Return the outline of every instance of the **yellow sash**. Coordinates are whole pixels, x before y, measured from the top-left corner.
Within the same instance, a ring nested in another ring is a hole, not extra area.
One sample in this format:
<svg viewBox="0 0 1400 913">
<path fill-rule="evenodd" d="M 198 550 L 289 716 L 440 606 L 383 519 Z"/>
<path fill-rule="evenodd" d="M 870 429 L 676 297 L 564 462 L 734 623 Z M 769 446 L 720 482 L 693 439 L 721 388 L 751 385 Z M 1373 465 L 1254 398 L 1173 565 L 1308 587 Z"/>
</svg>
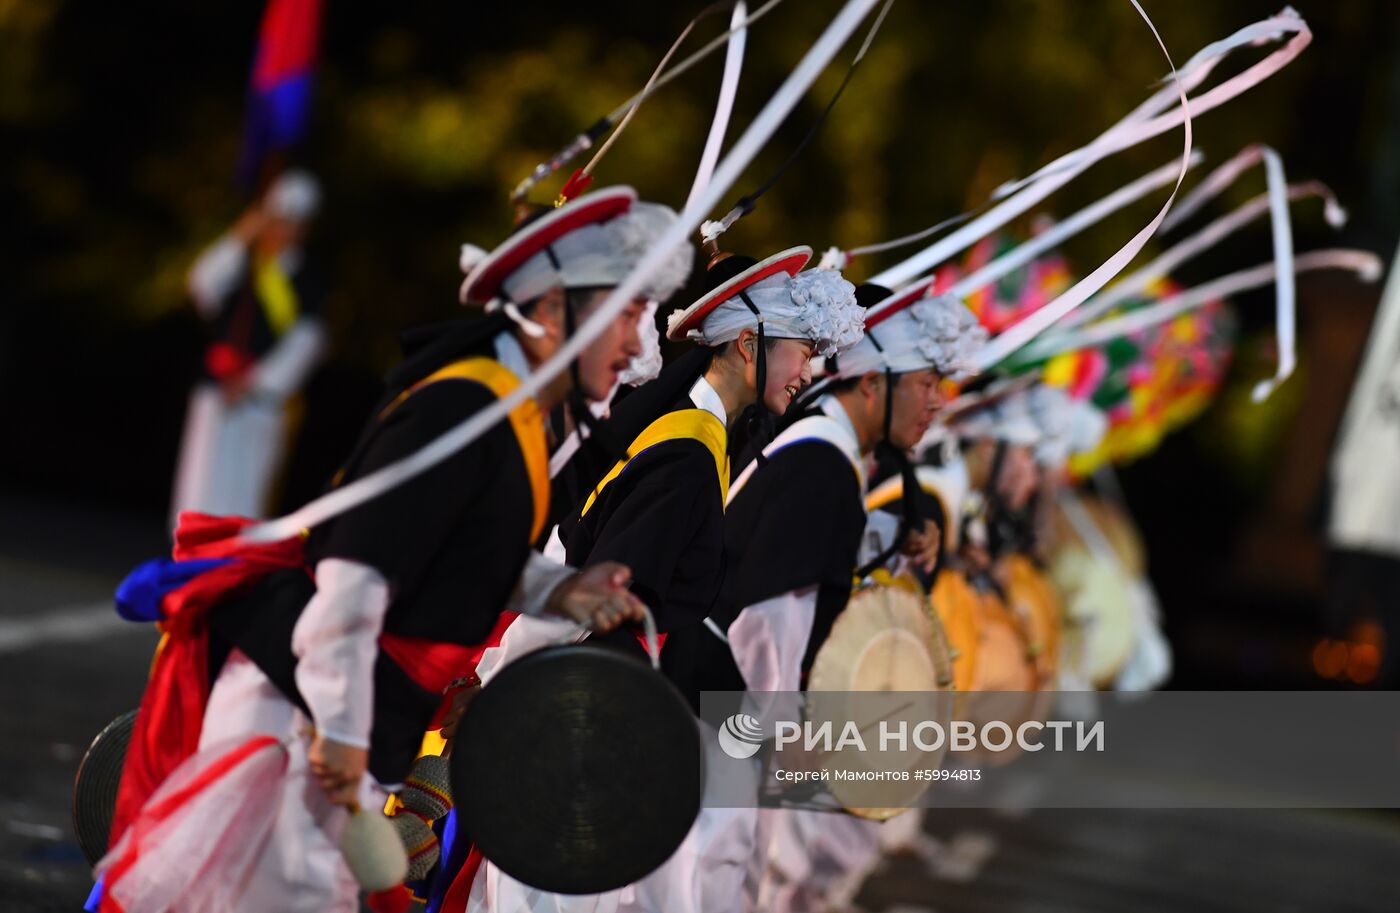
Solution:
<svg viewBox="0 0 1400 913">
<path fill-rule="evenodd" d="M 542 414 L 533 398 L 528 398 L 509 412 L 509 420 L 523 454 L 534 502 L 534 515 L 530 541 L 536 541 L 543 531 L 548 514 L 551 487 L 548 469 L 548 455 Z M 508 395 L 519 386 L 520 381 L 513 372 L 493 359 L 477 356 L 450 363 L 429 375 L 403 392 L 380 413 L 381 421 L 415 391 L 440 380 L 457 379 L 474 381 L 488 387 L 498 399 Z"/>
<path fill-rule="evenodd" d="M 651 446 L 667 441 L 687 438 L 697 440 L 709 450 L 714 459 L 721 487 L 722 503 L 727 500 L 730 477 L 730 469 L 727 451 L 727 428 L 714 414 L 702 409 L 684 409 L 663 415 L 648 426 L 628 447 L 626 458 L 618 461 L 605 477 L 600 481 L 585 503 L 581 515 L 586 515 L 603 489 L 622 472 L 632 459 Z"/>
<path fill-rule="evenodd" d="M 299 312 L 299 301 L 294 287 L 275 257 L 259 262 L 255 269 L 254 280 L 257 297 L 274 336 L 281 336 L 297 319 Z"/>
<path fill-rule="evenodd" d="M 903 497 L 903 482 L 901 477 L 896 475 L 879 486 L 866 497 L 865 507 L 868 513 L 882 508 Z M 957 517 L 949 510 L 949 505 L 942 493 L 924 483 L 920 488 L 937 500 L 944 512 L 945 522 L 951 524 L 956 522 Z"/>
</svg>

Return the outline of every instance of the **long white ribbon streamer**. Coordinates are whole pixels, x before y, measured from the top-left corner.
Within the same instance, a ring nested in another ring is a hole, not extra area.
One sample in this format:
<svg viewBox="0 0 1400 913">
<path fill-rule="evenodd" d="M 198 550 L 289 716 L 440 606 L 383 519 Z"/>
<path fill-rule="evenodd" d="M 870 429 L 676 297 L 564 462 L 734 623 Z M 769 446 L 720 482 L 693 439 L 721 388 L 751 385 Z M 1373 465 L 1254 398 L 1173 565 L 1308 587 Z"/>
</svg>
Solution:
<svg viewBox="0 0 1400 913">
<path fill-rule="evenodd" d="M 1065 332 L 1099 317 L 1148 288 L 1153 282 L 1166 277 L 1176 268 L 1196 255 L 1213 247 L 1226 237 L 1270 210 L 1273 198 L 1267 193 L 1257 197 L 1174 245 L 1147 264 L 1116 283 L 1054 328 L 1049 335 Z M 1310 181 L 1287 186 L 1286 195 L 1288 200 L 1295 201 L 1315 196 L 1324 199 L 1329 223 L 1334 229 L 1345 224 L 1346 214 L 1329 188 L 1320 182 Z"/>
<path fill-rule="evenodd" d="M 1172 182 L 1180 169 L 1180 162 L 1173 161 L 1127 185 L 1076 213 L 998 257 L 954 284 L 948 291 L 964 298 L 1030 262 L 1113 213 Z M 1194 167 L 1204 157 L 1197 151 L 1190 156 L 1188 167 Z"/>
<path fill-rule="evenodd" d="M 1003 186 L 997 195 L 1009 197 L 956 232 L 873 277 L 870 281 L 891 287 L 902 286 L 1019 216 L 1101 159 L 1159 134 L 1179 122 L 1185 108 L 1180 105 L 1170 114 L 1152 118 L 1169 100 L 1174 87 L 1167 87 L 1154 95 L 1094 141 L 1040 169 L 1030 177 Z M 1295 37 L 1264 60 L 1190 102 L 1192 112 L 1197 115 L 1224 103 L 1263 81 L 1291 61 L 1312 39 L 1306 23 L 1289 8 L 1278 16 L 1246 27 L 1223 41 L 1216 42 L 1199 51 L 1188 65 L 1192 68 L 1191 86 L 1198 85 L 1217 63 L 1237 47 L 1293 33 Z M 1180 82 L 1174 86 L 1179 99 L 1182 88 Z"/>
<path fill-rule="evenodd" d="M 1240 47 L 1256 45 L 1292 32 L 1293 36 L 1288 43 L 1248 69 L 1191 101 L 1192 109 L 1197 116 L 1242 93 L 1282 69 L 1311 42 L 1311 32 L 1295 10 L 1287 6 L 1279 15 L 1250 25 L 1198 52 L 1182 67 L 1177 76 L 1188 92 L 1200 85 L 1226 56 Z M 1157 114 L 1171 104 L 1174 93 L 1172 86 L 1165 86 L 1140 106 L 1088 145 L 1064 155 L 1025 178 L 1002 185 L 994 194 L 994 198 L 1004 197 L 1027 185 L 1085 162 L 1091 162 L 1165 132 L 1180 123 L 1180 109 Z"/>
<path fill-rule="evenodd" d="M 1263 157 L 1263 144 L 1253 144 L 1247 146 L 1225 163 L 1213 170 L 1181 199 L 1163 224 L 1162 231 L 1167 233 L 1189 218 L 1235 182 L 1243 173 L 1261 162 Z"/>
<path fill-rule="evenodd" d="M 1046 339 L 1027 353 L 1039 358 L 1098 345 L 1157 325 L 1216 300 L 1274 282 L 1279 266 L 1271 262 L 1229 274 L 1183 291 L 1156 304 L 1092 326 L 1082 331 Z M 1351 249 L 1328 249 L 1297 255 L 1294 262 L 1294 273 L 1323 269 L 1341 269 L 1355 272 L 1364 281 L 1373 282 L 1380 277 L 1382 266 L 1380 259 L 1373 252 Z"/>
<path fill-rule="evenodd" d="M 713 4 L 689 22 L 667 51 L 644 85 L 642 92 L 643 98 L 649 97 L 667 65 L 700 20 L 712 13 Z M 612 130 L 610 134 L 580 171 L 586 176 L 592 175 L 597 166 L 613 145 L 623 134 L 640 107 L 640 102 L 636 105 L 632 106 Z"/>
<path fill-rule="evenodd" d="M 1163 233 L 1170 232 L 1233 184 L 1244 172 L 1263 161 L 1265 146 L 1261 144 L 1252 144 L 1245 147 L 1228 161 L 1213 170 L 1180 200 L 1162 226 Z M 1333 226 L 1340 224 L 1336 219 L 1345 220 L 1345 212 L 1334 202 L 1329 202 L 1327 218 Z"/>
<path fill-rule="evenodd" d="M 1027 343 L 1048 327 L 1064 317 L 1101 288 L 1127 265 L 1147 243 L 1169 211 L 1191 164 L 1192 132 L 1192 116 L 1185 88 L 1178 83 L 1183 129 L 1183 150 L 1176 182 L 1169 197 L 1154 218 L 1128 242 L 1092 272 L 1045 306 L 1031 313 L 999 334 L 978 352 L 974 360 L 976 371 L 984 371 Z M 1152 31 L 1175 76 L 1175 66 L 1155 26 L 1136 0 L 1131 1 Z"/>
<path fill-rule="evenodd" d="M 747 33 L 746 25 L 747 7 L 744 0 L 736 0 L 731 17 L 729 39 L 719 96 L 711 126 L 697 171 L 687 201 L 688 206 L 710 182 L 720 153 L 732 110 L 742 65 Z M 580 429 L 573 430 L 551 457 L 549 463 L 550 478 L 555 478 L 581 446 Z M 615 387 L 608 398 L 609 405 L 616 393 Z M 607 410 L 595 408 L 595 414 L 600 415 Z M 651 308 L 654 315 L 655 304 Z"/>
<path fill-rule="evenodd" d="M 1289 203 L 1295 189 L 1287 185 L 1281 158 L 1273 148 L 1259 145 L 1247 149 L 1233 161 L 1238 168 L 1256 157 L 1266 165 L 1267 192 L 1261 202 L 1270 210 L 1276 274 L 1276 332 L 1279 360 L 1275 376 L 1257 385 L 1252 393 L 1255 401 L 1260 402 L 1289 377 L 1296 366 L 1296 289 L 1294 277 L 1292 232 Z M 1153 279 L 1163 276 L 1189 257 L 1205 249 L 1258 214 L 1260 201 L 1253 201 L 1169 250 L 1086 308 L 1066 320 L 1061 328 L 1077 326 L 1115 306 L 1145 288 Z M 1207 199 L 1223 190 L 1232 174 L 1229 164 L 1208 179 L 1198 199 Z M 1324 187 L 1329 199 L 1328 216 L 1331 222 L 1339 215 L 1339 208 Z"/>
<path fill-rule="evenodd" d="M 934 225 L 909 235 L 883 242 L 858 247 L 845 251 L 832 247 L 823 254 L 823 268 L 843 269 L 854 257 L 898 248 L 931 236 L 942 230 L 967 221 L 975 216 L 977 209 L 944 220 Z"/>
<path fill-rule="evenodd" d="M 645 100 L 708 56 L 732 37 L 738 29 L 748 29 L 783 0 L 769 0 L 741 23 L 741 24 L 718 36 L 662 75 L 655 82 L 640 90 L 599 121 L 601 126 L 616 124 L 618 119 L 627 115 Z M 510 197 L 512 201 L 523 199 L 534 187 L 557 171 L 567 166 L 571 161 L 594 145 L 596 137 L 590 135 L 591 130 L 579 135 L 565 148 L 554 155 L 551 159 L 536 166 L 534 170 L 517 184 Z"/>
<path fill-rule="evenodd" d="M 675 222 L 657 238 L 635 268 L 561 346 L 559 350 L 512 391 L 409 456 L 331 492 L 290 515 L 245 530 L 244 539 L 250 542 L 274 541 L 293 536 L 380 495 L 459 452 L 508 416 L 510 411 L 557 377 L 586 347 L 592 344 L 640 291 L 645 281 L 718 203 L 878 0 L 849 0 L 716 169 L 714 178 L 699 196 L 687 204 Z"/>
<path fill-rule="evenodd" d="M 1287 196 L 1287 184 L 1281 157 L 1273 149 L 1265 147 L 1263 152 L 1271 217 L 1271 230 L 1276 268 L 1276 335 L 1279 359 L 1274 378 L 1257 383 L 1251 394 L 1255 402 L 1261 402 L 1291 375 L 1296 365 L 1296 289 L 1293 236 Z"/>
<path fill-rule="evenodd" d="M 744 23 L 747 13 L 745 0 L 736 0 L 731 16 L 730 35 L 721 82 L 719 95 L 711 126 L 687 200 L 687 205 L 695 200 L 698 195 L 709 183 L 720 153 L 731 115 L 741 72 L 746 43 L 747 29 Z"/>
<path fill-rule="evenodd" d="M 824 123 L 872 44 L 895 0 L 886 0 L 874 19 L 836 92 L 810 129 L 807 135 L 789 155 L 785 163 L 754 192 L 745 196 L 719 220 L 707 221 L 702 224 L 700 232 L 703 244 L 711 244 L 727 231 L 740 219 L 752 212 L 757 200 L 771 187 L 802 152 Z"/>
</svg>

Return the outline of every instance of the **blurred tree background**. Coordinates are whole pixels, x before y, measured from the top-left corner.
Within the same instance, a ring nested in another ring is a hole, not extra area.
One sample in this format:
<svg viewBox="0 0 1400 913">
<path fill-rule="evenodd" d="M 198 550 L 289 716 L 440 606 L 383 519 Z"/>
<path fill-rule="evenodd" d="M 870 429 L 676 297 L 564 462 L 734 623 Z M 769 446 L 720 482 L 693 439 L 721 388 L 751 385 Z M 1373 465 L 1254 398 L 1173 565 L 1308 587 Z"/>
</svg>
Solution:
<svg viewBox="0 0 1400 913">
<path fill-rule="evenodd" d="M 199 4 L 0 0 L 0 291 L 0 377 L 11 444 L 0 452 L 0 485 L 154 513 L 164 509 L 187 392 L 200 357 L 200 330 L 184 293 L 184 274 L 196 253 L 230 224 L 247 203 L 233 182 L 260 3 L 209 0 Z M 699 5 L 605 0 L 590 4 L 343 3 L 327 3 L 310 142 L 298 157 L 322 177 L 328 196 L 313 244 L 328 285 L 335 354 L 308 390 L 311 447 L 291 476 L 288 501 L 309 496 L 347 445 L 405 326 L 456 314 L 457 248 L 465 240 L 489 247 L 510 229 L 506 193 L 534 165 L 636 90 Z M 795 243 L 854 246 L 917 230 L 984 201 L 992 189 L 1089 140 L 1138 103 L 1167 70 L 1151 34 L 1127 0 L 987 0 L 977 3 L 900 0 L 821 136 L 753 214 L 726 238 L 729 247 L 758 254 Z M 1400 229 L 1400 19 L 1391 0 L 1348 0 L 1303 6 L 1316 38 L 1300 58 L 1264 85 L 1195 122 L 1207 169 L 1254 140 L 1281 150 L 1292 176 L 1329 182 L 1355 216 L 1341 240 L 1326 233 L 1316 203 L 1297 208 L 1298 247 L 1354 243 L 1389 257 Z M 1257 413 L 1244 457 L 1219 443 L 1234 426 L 1214 415 L 1128 478 L 1130 491 L 1185 485 L 1202 494 L 1188 519 L 1179 500 L 1142 519 L 1151 539 L 1202 535 L 1264 502 L 1275 465 L 1248 462 L 1283 445 L 1308 406 L 1296 391 Z M 723 55 L 716 55 L 650 100 L 598 171 L 598 183 L 633 183 L 644 197 L 680 206 L 691 183 L 718 88 Z M 752 29 L 730 139 L 731 144 L 838 8 L 838 0 L 788 0 Z M 1277 0 L 1143 0 L 1178 65 L 1204 45 L 1278 10 Z M 1045 211 L 1065 215 L 1181 153 L 1179 131 L 1105 161 L 1047 201 Z M 732 199 L 765 179 L 803 135 L 838 83 L 857 42 L 851 42 L 730 195 Z M 1162 203 L 1159 195 L 1109 219 L 1066 249 L 1082 272 L 1125 241 Z M 1376 292 L 1304 282 L 1303 339 L 1337 318 L 1333 295 L 1359 297 L 1352 336 L 1362 335 Z M 1268 227 L 1262 223 L 1195 264 L 1183 278 L 1190 281 L 1269 259 Z M 1355 367 L 1340 344 L 1317 365 L 1306 344 L 1297 388 L 1317 376 L 1339 377 L 1343 392 Z M 1242 299 L 1246 328 L 1272 325 L 1270 294 Z M 1221 205 L 1237 204 L 1263 190 L 1261 174 L 1235 186 Z M 1242 356 L 1239 371 L 1266 374 L 1271 359 Z M 711 17 L 686 48 L 720 31 L 723 17 Z M 1222 67 L 1222 78 L 1259 58 L 1245 51 Z M 853 264 L 857 281 L 895 258 Z"/>
</svg>

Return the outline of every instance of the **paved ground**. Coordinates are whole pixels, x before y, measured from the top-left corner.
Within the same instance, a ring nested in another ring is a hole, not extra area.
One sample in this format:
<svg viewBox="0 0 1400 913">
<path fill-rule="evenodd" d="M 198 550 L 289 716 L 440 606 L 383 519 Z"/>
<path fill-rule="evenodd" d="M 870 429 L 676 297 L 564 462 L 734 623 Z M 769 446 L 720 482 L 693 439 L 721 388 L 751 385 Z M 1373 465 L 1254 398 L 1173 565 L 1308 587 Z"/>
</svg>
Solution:
<svg viewBox="0 0 1400 913">
<path fill-rule="evenodd" d="M 925 826 L 936 842 L 933 853 L 895 857 L 869 880 L 857 901 L 864 910 L 892 913 L 1124 913 L 1263 913 L 1392 913 L 1400 908 L 1400 817 L 1375 813 L 1330 813 L 1287 811 L 1039 811 L 1022 818 L 1007 818 L 976 811 L 948 810 L 929 814 Z"/>
<path fill-rule="evenodd" d="M 113 586 L 127 567 L 163 549 L 159 520 L 85 513 L 9 497 L 0 502 L 0 692 L 5 698 L 0 704 L 0 911 L 78 910 L 87 891 L 86 864 L 71 834 L 70 791 L 77 764 L 89 741 L 107 721 L 137 704 L 155 638 L 151 630 L 121 622 L 110 609 Z"/>
<path fill-rule="evenodd" d="M 867 883 L 857 902 L 871 913 L 982 913 L 1120 913 L 1127 910 L 1227 912 L 1400 911 L 1400 816 L 1388 813 L 1236 812 L 1037 812 L 1018 819 L 971 811 L 930 812 L 928 853 L 898 856 Z M 69 792 L 80 754 L 103 723 L 137 703 L 154 638 L 150 631 L 120 623 L 110 611 L 111 588 L 129 566 L 164 549 L 160 518 L 97 514 L 44 502 L 0 496 L 0 733 L 0 911 L 77 911 L 87 890 L 87 869 L 70 831 Z"/>
</svg>

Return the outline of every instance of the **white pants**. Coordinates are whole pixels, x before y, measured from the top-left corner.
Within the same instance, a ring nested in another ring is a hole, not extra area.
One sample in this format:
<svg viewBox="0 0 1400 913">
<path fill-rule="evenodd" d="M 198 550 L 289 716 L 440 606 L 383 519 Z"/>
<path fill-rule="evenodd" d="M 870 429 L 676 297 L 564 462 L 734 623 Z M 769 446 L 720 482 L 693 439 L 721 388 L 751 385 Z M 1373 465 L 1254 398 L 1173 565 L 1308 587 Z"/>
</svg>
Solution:
<svg viewBox="0 0 1400 913">
<path fill-rule="evenodd" d="M 357 913 L 359 889 L 338 848 L 339 837 L 347 819 L 347 811 L 332 804 L 308 770 L 305 732 L 312 724 L 243 653 L 233 650 L 213 687 L 206 710 L 200 743 L 201 749 L 228 739 L 264 734 L 291 741 L 288 773 L 280 796 L 249 796 L 249 801 L 277 803 L 279 810 L 268 841 L 253 867 L 235 910 L 250 913 Z M 384 806 L 385 795 L 368 775 L 362 780 L 360 802 L 367 810 Z"/>
<path fill-rule="evenodd" d="M 286 440 L 286 413 L 283 403 L 247 398 L 230 407 L 217 384 L 198 384 L 190 396 L 172 498 L 171 513 L 172 522 L 180 511 L 191 510 L 217 515 L 230 515 L 263 518 L 276 473 L 282 463 Z"/>
<path fill-rule="evenodd" d="M 755 853 L 757 809 L 749 808 L 702 807 L 699 815 L 679 847 L 665 863 L 638 882 L 614 891 L 592 895 L 562 895 L 545 892 L 518 882 L 488 861 L 483 861 L 473 882 L 467 906 L 469 913 L 734 913 L 741 909 L 745 878 Z M 502 642 L 501 658 L 507 660 L 528 653 L 527 644 L 556 639 L 561 627 L 522 617 L 512 624 Z M 701 741 L 708 754 L 720 752 L 714 731 L 702 726 Z M 494 664 L 482 676 L 485 681 L 505 663 Z M 519 636 L 512 641 L 511 633 L 519 626 Z M 718 756 L 709 766 L 718 764 Z"/>
<path fill-rule="evenodd" d="M 756 907 L 768 913 L 801 913 L 845 908 L 882 857 L 881 823 L 837 813 L 783 809 L 772 813 L 766 871 Z"/>
<path fill-rule="evenodd" d="M 754 809 L 704 808 L 679 848 L 667 862 L 639 882 L 614 891 L 592 895 L 557 895 L 524 885 L 504 873 L 488 861 L 483 861 L 472 886 L 467 908 L 470 913 L 674 913 L 735 913 L 740 909 L 745 874 L 753 852 Z"/>
</svg>

